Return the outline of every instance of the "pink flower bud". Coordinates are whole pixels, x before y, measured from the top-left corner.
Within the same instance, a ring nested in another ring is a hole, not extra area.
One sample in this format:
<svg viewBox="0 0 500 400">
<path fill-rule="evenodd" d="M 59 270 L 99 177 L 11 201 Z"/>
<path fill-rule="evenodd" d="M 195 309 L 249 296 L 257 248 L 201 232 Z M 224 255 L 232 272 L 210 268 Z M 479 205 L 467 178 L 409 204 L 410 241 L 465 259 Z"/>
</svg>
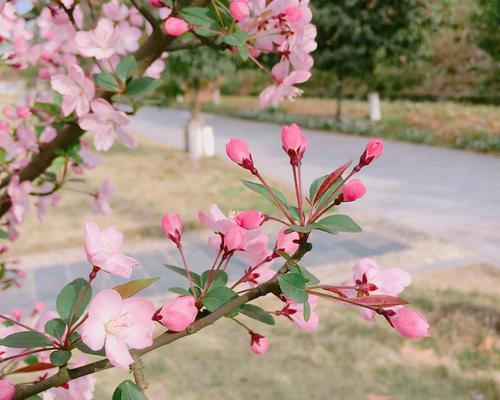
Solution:
<svg viewBox="0 0 500 400">
<path fill-rule="evenodd" d="M 250 348 L 252 352 L 259 355 L 264 353 L 268 351 L 269 346 L 269 342 L 267 338 L 257 333 L 251 332 L 250 335 L 251 335 Z"/>
<path fill-rule="evenodd" d="M 260 212 L 255 210 L 250 210 L 246 211 L 242 211 L 237 214 L 235 219 L 237 224 L 241 227 L 248 230 L 254 229 L 258 227 L 263 223 L 265 219 L 264 215 Z"/>
<path fill-rule="evenodd" d="M 176 245 L 180 244 L 182 229 L 182 222 L 180 216 L 176 214 L 164 214 L 162 218 L 162 227 L 164 234 L 172 240 Z"/>
<path fill-rule="evenodd" d="M 3 254 L 9 251 L 9 247 L 5 245 L 1 245 L 3 246 L 0 246 L 0 254 Z"/>
<path fill-rule="evenodd" d="M 289 155 L 291 164 L 295 165 L 299 165 L 306 149 L 308 144 L 306 137 L 302 135 L 300 128 L 295 124 L 290 124 L 292 125 L 282 127 L 282 146 L 285 152 Z"/>
<path fill-rule="evenodd" d="M 24 313 L 22 310 L 18 309 L 13 309 L 11 312 L 11 314 L 15 319 L 19 321 L 23 317 Z"/>
<path fill-rule="evenodd" d="M 425 317 L 419 313 L 403 307 L 395 310 L 388 310 L 392 313 L 388 313 L 389 318 L 395 330 L 402 336 L 412 339 L 417 339 L 430 336 L 429 331 L 429 325 Z"/>
<path fill-rule="evenodd" d="M 364 196 L 366 192 L 366 188 L 362 181 L 358 179 L 351 179 L 345 186 L 342 191 L 342 200 L 345 202 L 349 202 L 354 201 Z"/>
<path fill-rule="evenodd" d="M 359 166 L 362 167 L 369 165 L 372 161 L 380 157 L 383 153 L 384 145 L 382 141 L 378 140 L 371 140 L 367 145 L 360 159 Z"/>
<path fill-rule="evenodd" d="M 243 0 L 233 0 L 230 5 L 230 8 L 229 6 L 231 16 L 237 21 L 241 21 L 249 16 L 249 8 L 247 2 Z"/>
<path fill-rule="evenodd" d="M 156 319 L 170 331 L 181 332 L 191 325 L 195 320 L 198 313 L 198 309 L 195 305 L 195 300 L 193 296 L 179 296 L 168 302 L 160 311 L 156 317 Z"/>
<path fill-rule="evenodd" d="M 283 228 L 280 232 L 277 239 L 276 245 L 276 249 L 288 254 L 292 254 L 296 252 L 299 246 L 296 242 L 299 238 L 298 232 L 293 232 L 289 234 L 286 234 L 285 231 L 288 228 Z"/>
<path fill-rule="evenodd" d="M 294 23 L 299 21 L 301 17 L 301 11 L 299 7 L 291 6 L 287 8 L 286 8 L 284 12 L 286 16 L 286 18 L 288 22 Z"/>
<path fill-rule="evenodd" d="M 34 307 L 33 309 L 33 313 L 39 313 L 45 310 L 45 304 L 42 302 L 37 302 Z"/>
<path fill-rule="evenodd" d="M 165 33 L 171 36 L 179 36 L 185 33 L 189 30 L 189 26 L 185 20 L 175 17 L 169 17 L 165 22 L 164 27 Z"/>
<path fill-rule="evenodd" d="M 38 73 L 38 76 L 40 80 L 49 80 L 51 76 L 50 71 L 46 68 L 41 68 Z"/>
<path fill-rule="evenodd" d="M 0 379 L 0 400 L 11 400 L 14 398 L 15 394 L 15 386 L 9 381 L 5 379 Z"/>
<path fill-rule="evenodd" d="M 249 170 L 253 173 L 257 172 L 256 171 L 253 165 L 253 160 L 249 148 L 248 144 L 245 140 L 233 138 L 226 144 L 226 152 L 229 158 L 236 163 L 242 167 Z"/>
<path fill-rule="evenodd" d="M 224 236 L 224 247 L 226 251 L 232 251 L 239 250 L 243 249 L 243 248 L 246 243 L 246 236 L 244 231 L 241 227 L 237 226 L 233 226 L 227 230 Z"/>
<path fill-rule="evenodd" d="M 16 109 L 16 113 L 19 118 L 26 118 L 32 115 L 31 111 L 29 107 L 19 107 Z"/>
<path fill-rule="evenodd" d="M 150 3 L 152 7 L 157 8 L 161 8 L 166 7 L 166 4 L 161 0 L 150 0 Z"/>
</svg>

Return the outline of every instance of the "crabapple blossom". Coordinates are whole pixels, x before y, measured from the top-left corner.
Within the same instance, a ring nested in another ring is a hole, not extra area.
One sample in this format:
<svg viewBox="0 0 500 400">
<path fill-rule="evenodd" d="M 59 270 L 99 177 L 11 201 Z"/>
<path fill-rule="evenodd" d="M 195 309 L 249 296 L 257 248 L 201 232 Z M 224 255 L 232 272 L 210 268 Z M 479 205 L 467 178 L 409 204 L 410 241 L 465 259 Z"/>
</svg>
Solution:
<svg viewBox="0 0 500 400">
<path fill-rule="evenodd" d="M 114 185 L 112 181 L 106 178 L 102 183 L 98 191 L 95 195 L 95 200 L 93 206 L 94 212 L 104 215 L 109 215 L 112 211 L 111 207 L 109 203 L 113 194 L 114 194 L 115 189 Z"/>
<path fill-rule="evenodd" d="M 249 170 L 253 173 L 255 170 L 251 153 L 250 153 L 248 144 L 244 139 L 232 138 L 226 145 L 226 152 L 228 156 L 231 160 L 239 165 L 244 168 Z"/>
<path fill-rule="evenodd" d="M 224 249 L 228 252 L 239 250 L 243 250 L 246 243 L 246 237 L 244 229 L 238 226 L 233 226 L 228 229 L 224 236 L 223 245 L 224 243 Z"/>
<path fill-rule="evenodd" d="M 342 201 L 347 202 L 354 201 L 364 196 L 366 192 L 366 187 L 360 179 L 351 179 L 345 186 L 342 190 L 341 195 L 342 193 Z"/>
<path fill-rule="evenodd" d="M 238 22 L 248 17 L 250 13 L 247 0 L 232 0 L 229 7 L 230 13 L 233 18 Z"/>
<path fill-rule="evenodd" d="M 15 394 L 15 385 L 8 380 L 6 379 L 0 379 L 0 400 L 11 400 L 14 398 Z"/>
<path fill-rule="evenodd" d="M 359 166 L 362 167 L 369 165 L 373 161 L 381 156 L 383 152 L 384 146 L 383 142 L 376 139 L 369 142 L 366 147 L 360 159 Z"/>
<path fill-rule="evenodd" d="M 17 107 L 16 112 L 17 116 L 22 119 L 30 117 L 32 114 L 32 113 L 29 107 Z"/>
<path fill-rule="evenodd" d="M 106 356 L 113 365 L 119 368 L 128 369 L 133 360 L 128 349 L 142 349 L 151 345 L 153 340 L 154 323 L 152 319 L 155 311 L 153 305 L 149 300 L 135 297 L 123 299 L 118 292 L 112 289 L 106 289 L 97 294 L 90 304 L 87 318 L 81 328 L 82 341 L 92 350 L 97 351 L 104 347 Z"/>
<path fill-rule="evenodd" d="M 319 325 L 319 317 L 316 311 L 318 297 L 314 295 L 309 295 L 307 301 L 310 307 L 310 314 L 308 320 L 305 320 L 304 315 L 304 304 L 295 302 L 291 300 L 287 300 L 286 304 L 282 310 L 277 312 L 277 315 L 282 315 L 288 318 L 296 325 L 299 330 L 307 332 L 313 331 L 317 329 Z"/>
<path fill-rule="evenodd" d="M 164 214 L 161 221 L 164 234 L 168 237 L 178 246 L 180 245 L 181 234 L 183 229 L 182 224 L 181 217 L 177 214 L 170 214 L 166 213 L 168 214 Z"/>
<path fill-rule="evenodd" d="M 389 310 L 387 313 L 390 322 L 396 331 L 401 335 L 407 338 L 416 339 L 424 338 L 430 336 L 429 331 L 429 325 L 425 317 L 421 314 L 405 307 L 401 307 L 393 310 Z"/>
<path fill-rule="evenodd" d="M 234 225 L 232 218 L 228 217 L 221 211 L 217 205 L 213 204 L 210 209 L 209 215 L 208 215 L 201 211 L 198 214 L 199 220 L 206 228 L 211 230 L 216 233 L 220 233 L 224 234 L 228 229 Z"/>
<path fill-rule="evenodd" d="M 286 229 L 285 227 L 279 232 L 275 248 L 278 250 L 288 254 L 292 254 L 296 252 L 299 246 L 297 242 L 299 238 L 298 232 L 285 233 Z"/>
<path fill-rule="evenodd" d="M 74 111 L 79 118 L 90 112 L 90 104 L 95 94 L 95 88 L 94 83 L 90 79 L 86 77 L 80 66 L 76 64 L 72 64 L 67 67 L 68 75 L 58 74 L 51 77 L 51 86 L 54 90 L 62 95 L 62 99 L 61 108 L 65 116 L 69 115 Z"/>
<path fill-rule="evenodd" d="M 158 320 L 161 324 L 171 331 L 178 332 L 183 331 L 191 325 L 195 320 L 198 313 L 198 309 L 195 304 L 194 296 L 184 295 L 183 296 L 179 296 L 171 300 L 161 308 L 161 310 L 156 314 L 154 319 Z"/>
<path fill-rule="evenodd" d="M 132 269 L 138 265 L 138 261 L 130 257 L 119 253 L 121 247 L 123 242 L 123 233 L 112 227 L 102 231 L 94 221 L 87 221 L 85 224 L 85 250 L 88 261 L 93 265 L 105 271 L 129 279 L 132 273 Z"/>
<path fill-rule="evenodd" d="M 172 36 L 179 36 L 185 33 L 189 30 L 189 26 L 186 21 L 180 18 L 174 17 L 170 17 L 168 18 L 167 18 L 164 25 L 164 29 L 166 34 Z"/>
<path fill-rule="evenodd" d="M 264 354 L 269 348 L 269 343 L 268 339 L 264 336 L 254 332 L 250 332 L 250 348 L 252 352 L 259 355 Z"/>
<path fill-rule="evenodd" d="M 116 52 L 116 47 L 119 43 L 119 33 L 110 19 L 104 18 L 99 20 L 95 29 L 91 31 L 81 31 L 77 32 L 74 39 L 78 50 L 81 54 L 87 57 L 94 57 L 98 60 L 106 59 L 112 57 Z"/>
<path fill-rule="evenodd" d="M 254 229 L 260 226 L 265 221 L 265 217 L 260 211 L 254 210 L 248 210 L 246 211 L 242 211 L 236 214 L 235 221 L 238 225 L 245 229 L 249 230 Z"/>
<path fill-rule="evenodd" d="M 27 212 L 29 211 L 31 204 L 29 197 L 30 192 L 33 184 L 29 181 L 20 182 L 20 178 L 16 174 L 11 180 L 8 187 L 7 192 L 10 198 L 12 205 L 9 213 L 12 217 L 11 222 L 16 223 L 21 223 L 24 219 Z"/>
<path fill-rule="evenodd" d="M 282 146 L 284 151 L 289 155 L 290 159 L 290 163 L 293 165 L 300 165 L 303 156 L 308 144 L 307 139 L 304 135 L 302 135 L 301 131 L 297 124 L 293 123 L 291 125 L 282 127 Z"/>
</svg>

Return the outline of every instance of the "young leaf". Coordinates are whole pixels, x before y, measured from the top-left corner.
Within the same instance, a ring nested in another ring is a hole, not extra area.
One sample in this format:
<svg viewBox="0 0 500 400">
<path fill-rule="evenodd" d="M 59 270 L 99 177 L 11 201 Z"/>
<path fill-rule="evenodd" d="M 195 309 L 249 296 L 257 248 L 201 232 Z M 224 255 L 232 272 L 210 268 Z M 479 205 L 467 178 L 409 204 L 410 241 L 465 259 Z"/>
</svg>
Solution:
<svg viewBox="0 0 500 400">
<path fill-rule="evenodd" d="M 387 295 L 372 295 L 368 296 L 358 297 L 346 299 L 345 300 L 353 304 L 360 305 L 375 307 L 380 307 L 382 308 L 408 304 L 406 300 L 401 298 Z"/>
<path fill-rule="evenodd" d="M 8 237 L 8 236 L 7 232 L 2 229 L 0 229 L 0 239 L 7 239 Z"/>
<path fill-rule="evenodd" d="M 321 225 L 314 223 L 305 226 L 295 225 L 290 225 L 288 229 L 284 232 L 288 234 L 292 232 L 308 233 L 314 230 L 315 229 L 320 229 Z"/>
<path fill-rule="evenodd" d="M 137 293 L 155 283 L 159 280 L 159 277 L 155 277 L 155 278 L 135 280 L 126 283 L 115 287 L 114 288 L 121 296 L 123 299 L 131 297 Z"/>
<path fill-rule="evenodd" d="M 204 287 L 208 279 L 210 273 L 210 281 L 213 281 L 210 287 L 210 290 L 215 289 L 213 288 L 224 286 L 227 284 L 228 280 L 228 276 L 226 272 L 222 271 L 218 271 L 216 276 L 215 271 L 207 270 L 202 273 L 201 278 L 201 287 Z"/>
<path fill-rule="evenodd" d="M 264 185 L 250 181 L 246 180 L 242 180 L 242 182 L 246 187 L 255 192 L 263 196 L 274 204 L 275 204 L 275 200 L 271 194 Z M 275 188 L 271 187 L 271 189 L 274 193 L 277 198 L 284 207 L 285 209 L 289 209 L 289 206 L 285 196 L 284 196 L 282 192 Z"/>
<path fill-rule="evenodd" d="M 140 389 L 136 384 L 129 380 L 126 380 L 119 385 L 113 393 L 112 400 L 148 400 L 146 396 L 142 393 Z"/>
<path fill-rule="evenodd" d="M 90 287 L 86 290 L 87 282 L 84 278 L 77 278 L 63 288 L 57 297 L 56 302 L 56 307 L 60 317 L 64 322 L 69 323 L 71 317 L 74 313 L 74 321 L 78 320 L 85 310 L 90 301 L 92 294 L 92 288 Z"/>
<path fill-rule="evenodd" d="M 72 355 L 71 351 L 63 350 L 56 350 L 50 354 L 50 359 L 52 364 L 60 367 L 66 365 L 70 359 Z"/>
<path fill-rule="evenodd" d="M 305 290 L 305 278 L 300 273 L 296 272 L 291 272 L 279 276 L 278 279 L 279 285 L 282 292 L 287 298 L 294 301 L 298 303 L 302 303 L 306 302 L 308 298 L 308 294 Z"/>
<path fill-rule="evenodd" d="M 66 330 L 67 326 L 65 322 L 61 319 L 57 318 L 55 319 L 49 320 L 45 325 L 44 330 L 45 328 L 45 332 L 51 336 L 59 339 L 63 336 Z"/>
<path fill-rule="evenodd" d="M 78 342 L 78 343 L 76 346 L 77 349 L 86 354 L 100 356 L 105 356 L 105 350 L 103 349 L 95 351 L 91 349 L 86 345 L 82 342 Z"/>
<path fill-rule="evenodd" d="M 223 36 L 223 41 L 228 44 L 232 46 L 238 47 L 243 46 L 245 45 L 247 40 L 248 40 L 248 33 L 244 31 L 237 31 L 230 35 Z"/>
<path fill-rule="evenodd" d="M 119 87 L 118 83 L 114 75 L 110 73 L 99 73 L 94 75 L 94 80 L 97 86 L 101 87 L 103 89 L 111 91 L 116 91 L 120 88 Z"/>
<path fill-rule="evenodd" d="M 3 339 L 0 340 L 0 345 L 7 347 L 14 348 L 32 348 L 48 346 L 52 345 L 51 341 L 44 335 L 42 333 L 30 331 L 24 331 L 22 332 L 16 333 L 9 335 Z"/>
<path fill-rule="evenodd" d="M 121 60 L 119 64 L 117 65 L 116 69 L 116 73 L 121 81 L 125 84 L 127 80 L 137 68 L 137 63 L 134 56 L 130 55 Z"/>
<path fill-rule="evenodd" d="M 139 98 L 144 96 L 155 90 L 161 83 L 161 81 L 147 76 L 143 76 L 132 80 L 127 86 L 125 91 L 125 95 L 134 98 Z"/>
<path fill-rule="evenodd" d="M 309 302 L 308 303 L 307 301 L 303 303 L 303 316 L 305 321 L 308 321 L 310 317 L 311 313 L 311 308 Z"/>
<path fill-rule="evenodd" d="M 164 264 L 164 266 L 173 271 L 187 278 L 187 274 L 185 268 L 183 268 L 176 266 L 168 264 Z M 192 278 L 193 283 L 200 287 L 202 287 L 201 282 L 201 278 L 199 274 L 192 272 L 190 272 L 191 280 Z"/>
<path fill-rule="evenodd" d="M 205 297 L 202 302 L 205 307 L 211 312 L 215 311 L 222 306 L 238 296 L 234 291 L 227 287 L 217 287 L 207 293 Z"/>
<path fill-rule="evenodd" d="M 294 268 L 297 268 L 306 280 L 306 285 L 316 285 L 320 283 L 320 280 L 308 270 L 304 267 L 298 264 L 296 264 Z"/>
<path fill-rule="evenodd" d="M 17 369 L 11 373 L 14 373 L 12 374 L 19 373 L 27 373 L 43 371 L 49 369 L 53 369 L 54 365 L 50 363 L 48 363 L 36 362 L 36 363 Z"/>
<path fill-rule="evenodd" d="M 205 27 L 217 30 L 219 28 L 217 22 L 216 16 L 214 12 L 210 9 L 206 7 L 187 7 L 182 9 L 180 13 L 182 18 L 192 25 Z"/>
<path fill-rule="evenodd" d="M 329 190 L 334 183 L 340 178 L 345 171 L 351 164 L 352 160 L 341 166 L 337 169 L 328 175 L 319 187 L 313 198 L 311 199 L 314 204 L 320 199 L 325 192 Z"/>
<path fill-rule="evenodd" d="M 60 113 L 59 106 L 55 104 L 42 102 L 36 102 L 33 107 L 37 110 L 39 110 L 53 116 L 59 116 Z"/>
<path fill-rule="evenodd" d="M 318 227 L 317 229 L 330 233 L 334 234 L 340 232 L 350 232 L 352 233 L 361 232 L 361 227 L 354 222 L 350 217 L 346 215 L 337 214 L 335 215 L 328 216 L 321 220 L 317 222 Z"/>
<path fill-rule="evenodd" d="M 174 287 L 167 289 L 171 292 L 176 293 L 174 294 L 185 295 L 191 295 L 191 292 L 188 290 L 184 288 L 180 287 Z"/>
<path fill-rule="evenodd" d="M 264 310 L 256 305 L 250 304 L 244 304 L 238 309 L 241 313 L 251 318 L 259 321 L 266 324 L 273 325 L 276 323 L 272 315 L 268 313 Z"/>
</svg>

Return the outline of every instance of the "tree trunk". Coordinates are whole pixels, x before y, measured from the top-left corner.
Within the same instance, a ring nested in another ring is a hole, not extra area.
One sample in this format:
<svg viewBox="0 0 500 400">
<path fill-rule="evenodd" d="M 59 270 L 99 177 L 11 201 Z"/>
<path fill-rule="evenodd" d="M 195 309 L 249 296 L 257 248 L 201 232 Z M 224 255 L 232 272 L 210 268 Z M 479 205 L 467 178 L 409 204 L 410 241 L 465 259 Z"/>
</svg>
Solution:
<svg viewBox="0 0 500 400">
<path fill-rule="evenodd" d="M 341 109 L 342 104 L 343 88 L 343 83 L 341 78 L 339 78 L 337 82 L 336 99 L 336 113 L 335 118 L 337 122 L 341 122 L 342 118 L 342 107 Z"/>
</svg>

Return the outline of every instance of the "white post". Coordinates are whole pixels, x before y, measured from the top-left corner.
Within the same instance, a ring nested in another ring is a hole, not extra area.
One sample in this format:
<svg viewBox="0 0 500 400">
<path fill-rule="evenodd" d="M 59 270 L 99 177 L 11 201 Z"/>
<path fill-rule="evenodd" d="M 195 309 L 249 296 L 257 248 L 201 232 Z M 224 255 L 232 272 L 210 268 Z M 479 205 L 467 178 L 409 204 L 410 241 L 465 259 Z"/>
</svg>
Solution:
<svg viewBox="0 0 500 400">
<path fill-rule="evenodd" d="M 203 144 L 202 140 L 203 132 L 203 122 L 199 119 L 190 119 L 187 124 L 186 129 L 187 133 L 188 147 L 189 158 L 192 160 L 198 160 L 203 154 Z"/>
<path fill-rule="evenodd" d="M 219 88 L 218 87 L 214 87 L 212 91 L 212 103 L 217 106 L 220 105 L 221 101 L 221 93 Z"/>
<path fill-rule="evenodd" d="M 379 93 L 377 92 L 371 92 L 368 94 L 369 110 L 369 116 L 371 121 L 377 122 L 381 120 L 381 111 Z"/>
</svg>

